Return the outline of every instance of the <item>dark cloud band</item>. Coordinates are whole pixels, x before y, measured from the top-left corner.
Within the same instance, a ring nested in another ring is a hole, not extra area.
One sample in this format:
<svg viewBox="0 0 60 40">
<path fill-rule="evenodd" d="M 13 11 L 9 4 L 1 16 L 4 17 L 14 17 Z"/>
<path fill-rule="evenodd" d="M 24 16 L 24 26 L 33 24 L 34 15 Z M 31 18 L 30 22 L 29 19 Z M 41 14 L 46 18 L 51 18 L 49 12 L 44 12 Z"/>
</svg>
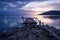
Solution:
<svg viewBox="0 0 60 40">
<path fill-rule="evenodd" d="M 38 1 L 48 1 L 46 0 L 0 0 L 0 2 L 17 2 L 15 1 L 27 2 Z"/>
</svg>

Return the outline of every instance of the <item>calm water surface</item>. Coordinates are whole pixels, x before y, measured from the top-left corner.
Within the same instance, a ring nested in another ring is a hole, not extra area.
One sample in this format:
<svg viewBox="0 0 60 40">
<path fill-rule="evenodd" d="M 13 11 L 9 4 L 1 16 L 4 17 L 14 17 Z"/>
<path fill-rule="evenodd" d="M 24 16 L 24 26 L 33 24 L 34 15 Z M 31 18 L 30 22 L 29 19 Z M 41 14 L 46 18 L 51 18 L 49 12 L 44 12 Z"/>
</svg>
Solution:
<svg viewBox="0 0 60 40">
<path fill-rule="evenodd" d="M 21 16 L 0 16 L 0 28 L 4 28 L 15 27 L 21 27 L 21 21 L 22 23 Z M 60 29 L 60 16 L 48 16 L 44 15 L 46 16 L 42 15 L 27 15 L 23 17 L 36 17 L 40 20 L 46 24 L 51 25 L 49 26 L 54 26 L 55 28 Z"/>
<path fill-rule="evenodd" d="M 60 16 L 58 16 L 52 15 L 54 16 L 47 15 L 49 16 L 45 15 L 36 15 L 38 16 L 34 16 L 36 17 L 40 20 L 46 24 L 51 25 L 49 26 L 54 26 L 55 28 L 60 29 Z"/>
<path fill-rule="evenodd" d="M 60 29 L 60 14 L 59 16 L 57 15 L 58 16 L 54 15 L 50 16 L 52 15 L 36 15 L 32 16 L 32 15 L 29 17 L 36 17 L 40 20 L 46 24 L 51 25 L 49 26 L 53 26 L 57 29 Z M 27 15 L 27 17 L 28 17 L 28 16 Z"/>
</svg>

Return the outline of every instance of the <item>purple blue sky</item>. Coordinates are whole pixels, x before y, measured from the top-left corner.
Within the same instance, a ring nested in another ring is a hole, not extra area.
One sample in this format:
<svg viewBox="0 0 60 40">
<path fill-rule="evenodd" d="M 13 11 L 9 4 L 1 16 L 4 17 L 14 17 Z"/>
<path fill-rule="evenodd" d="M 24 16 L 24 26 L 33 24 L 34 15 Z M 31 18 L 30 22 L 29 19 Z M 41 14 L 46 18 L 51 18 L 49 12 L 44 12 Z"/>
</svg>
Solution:
<svg viewBox="0 0 60 40">
<path fill-rule="evenodd" d="M 33 13 L 38 14 L 46 11 L 53 10 L 60 10 L 60 0 L 0 0 L 0 12 L 2 10 L 6 11 L 15 10 L 19 10 L 20 12 L 29 13 Z M 22 11 L 21 12 L 21 10 L 22 10 Z"/>
</svg>

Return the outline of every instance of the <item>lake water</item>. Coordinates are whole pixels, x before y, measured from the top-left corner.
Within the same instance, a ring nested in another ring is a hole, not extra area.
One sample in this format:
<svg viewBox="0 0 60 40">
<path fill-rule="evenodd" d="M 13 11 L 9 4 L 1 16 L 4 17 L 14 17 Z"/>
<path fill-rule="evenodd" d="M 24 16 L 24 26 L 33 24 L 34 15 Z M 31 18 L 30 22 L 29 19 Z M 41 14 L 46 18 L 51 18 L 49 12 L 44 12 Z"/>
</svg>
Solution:
<svg viewBox="0 0 60 40">
<path fill-rule="evenodd" d="M 46 24 L 51 25 L 49 26 L 54 26 L 55 28 L 60 29 L 60 16 L 52 15 L 53 16 L 49 15 L 36 15 L 38 16 L 34 16 L 36 17 L 40 20 Z"/>
<path fill-rule="evenodd" d="M 22 16 L 0 16 L 0 28 L 4 28 L 15 27 L 22 27 L 21 22 L 22 22 L 21 17 Z M 45 15 L 27 15 L 23 17 L 36 17 L 40 20 L 46 24 L 51 25 L 49 26 L 54 26 L 55 28 L 60 29 L 60 16 L 51 16 L 47 15 L 49 16 Z"/>
<path fill-rule="evenodd" d="M 44 23 L 50 25 L 50 26 L 54 26 L 56 29 L 60 29 L 60 15 L 32 15 L 29 17 L 36 17 Z M 27 17 L 28 17 L 28 16 L 27 15 Z"/>
</svg>

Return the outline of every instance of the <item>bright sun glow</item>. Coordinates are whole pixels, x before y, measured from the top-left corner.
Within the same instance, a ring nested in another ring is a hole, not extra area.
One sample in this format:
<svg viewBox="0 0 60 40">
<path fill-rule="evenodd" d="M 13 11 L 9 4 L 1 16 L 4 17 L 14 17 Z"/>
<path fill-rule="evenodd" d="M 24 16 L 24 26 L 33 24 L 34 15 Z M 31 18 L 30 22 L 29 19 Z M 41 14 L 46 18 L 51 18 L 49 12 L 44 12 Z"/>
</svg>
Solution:
<svg viewBox="0 0 60 40">
<path fill-rule="evenodd" d="M 31 2 L 21 8 L 19 9 L 22 9 L 32 11 L 40 12 L 41 13 L 47 11 L 54 9 L 54 7 L 52 7 L 46 3 L 44 2 Z M 38 14 L 38 13 L 37 12 L 37 14 Z"/>
</svg>

